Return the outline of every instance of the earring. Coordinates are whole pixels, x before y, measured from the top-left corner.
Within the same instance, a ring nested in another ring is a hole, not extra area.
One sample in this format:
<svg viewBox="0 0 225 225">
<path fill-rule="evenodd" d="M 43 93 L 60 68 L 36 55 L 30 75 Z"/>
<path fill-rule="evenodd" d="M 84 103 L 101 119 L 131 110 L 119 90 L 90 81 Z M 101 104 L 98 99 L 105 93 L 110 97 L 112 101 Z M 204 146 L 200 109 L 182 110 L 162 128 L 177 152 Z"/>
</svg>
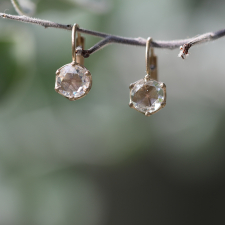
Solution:
<svg viewBox="0 0 225 225">
<path fill-rule="evenodd" d="M 151 48 L 151 55 L 149 58 L 149 52 L 152 39 L 150 37 L 147 39 L 146 46 L 146 66 L 147 74 L 144 79 L 142 79 L 133 83 L 129 85 L 130 91 L 130 101 L 129 106 L 142 113 L 146 115 L 144 116 L 149 116 L 157 112 L 166 105 L 166 85 L 162 82 L 158 82 L 157 79 L 157 58 L 154 54 L 153 48 Z"/>
<path fill-rule="evenodd" d="M 77 24 L 74 24 L 72 30 L 72 62 L 63 66 L 56 71 L 55 91 L 57 92 L 68 99 L 73 101 L 81 98 L 88 94 L 91 88 L 92 84 L 92 80 L 91 73 L 83 66 L 84 62 L 84 58 L 81 54 L 82 50 L 84 47 L 84 39 L 78 32 L 78 37 L 76 40 L 76 34 L 79 27 Z M 77 48 L 75 47 L 78 46 Z"/>
</svg>

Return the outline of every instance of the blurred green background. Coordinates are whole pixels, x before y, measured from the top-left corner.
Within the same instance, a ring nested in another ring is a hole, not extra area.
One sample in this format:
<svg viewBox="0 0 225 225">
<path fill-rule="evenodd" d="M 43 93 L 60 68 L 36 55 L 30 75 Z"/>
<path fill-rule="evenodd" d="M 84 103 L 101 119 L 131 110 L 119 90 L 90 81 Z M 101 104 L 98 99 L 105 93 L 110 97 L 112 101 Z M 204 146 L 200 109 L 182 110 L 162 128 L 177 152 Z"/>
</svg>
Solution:
<svg viewBox="0 0 225 225">
<path fill-rule="evenodd" d="M 225 189 L 225 109 L 224 38 L 191 48 L 189 58 L 185 61 L 177 57 L 179 50 L 170 50 L 154 49 L 158 57 L 159 72 L 159 80 L 166 83 L 168 95 L 166 108 L 148 118 L 128 107 L 129 97 L 129 84 L 144 77 L 145 73 L 145 48 L 113 44 L 95 53 L 85 60 L 85 65 L 93 77 L 93 88 L 86 97 L 74 102 L 70 102 L 54 91 L 55 71 L 63 65 L 71 62 L 71 32 L 52 28 L 45 29 L 39 26 L 0 19 L 0 190 L 0 225 L 137 225 L 153 224 L 158 225 L 225 224 L 224 213 Z M 30 1 L 20 0 L 26 12 L 35 17 L 65 24 L 78 23 L 82 28 L 129 37 L 151 37 L 155 40 L 170 40 L 186 38 L 224 28 L 225 12 L 225 1 L 196 0 L 131 0 L 127 1 L 111 0 L 38 0 Z M 9 0 L 0 0 L 0 12 L 16 14 Z M 87 49 L 101 39 L 85 35 Z"/>
</svg>

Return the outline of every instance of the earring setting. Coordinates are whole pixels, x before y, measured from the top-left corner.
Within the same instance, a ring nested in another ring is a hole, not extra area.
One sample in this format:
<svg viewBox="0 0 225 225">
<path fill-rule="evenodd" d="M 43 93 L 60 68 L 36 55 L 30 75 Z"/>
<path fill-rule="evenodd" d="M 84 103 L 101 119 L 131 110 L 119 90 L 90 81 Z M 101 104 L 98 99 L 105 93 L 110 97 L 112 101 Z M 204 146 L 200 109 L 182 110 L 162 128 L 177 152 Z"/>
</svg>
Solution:
<svg viewBox="0 0 225 225">
<path fill-rule="evenodd" d="M 142 113 L 146 115 L 144 116 L 149 116 L 157 112 L 164 107 L 165 107 L 166 103 L 166 85 L 162 82 L 158 82 L 157 75 L 157 57 L 154 55 L 153 48 L 151 48 L 151 56 L 149 57 L 150 46 L 152 39 L 148 37 L 146 44 L 146 65 L 147 75 L 142 79 L 133 83 L 129 85 L 130 91 L 130 101 L 129 106 Z"/>
<path fill-rule="evenodd" d="M 81 54 L 81 52 L 84 47 L 84 39 L 78 32 L 78 36 L 76 40 L 76 34 L 79 27 L 76 23 L 73 27 L 72 30 L 72 62 L 63 66 L 56 71 L 55 91 L 57 92 L 68 99 L 72 101 L 79 99 L 87 95 L 91 88 L 92 84 L 92 77 L 90 72 L 83 66 L 84 62 L 84 58 Z M 78 46 L 77 48 L 75 47 Z M 76 52 L 77 49 L 77 54 Z"/>
</svg>

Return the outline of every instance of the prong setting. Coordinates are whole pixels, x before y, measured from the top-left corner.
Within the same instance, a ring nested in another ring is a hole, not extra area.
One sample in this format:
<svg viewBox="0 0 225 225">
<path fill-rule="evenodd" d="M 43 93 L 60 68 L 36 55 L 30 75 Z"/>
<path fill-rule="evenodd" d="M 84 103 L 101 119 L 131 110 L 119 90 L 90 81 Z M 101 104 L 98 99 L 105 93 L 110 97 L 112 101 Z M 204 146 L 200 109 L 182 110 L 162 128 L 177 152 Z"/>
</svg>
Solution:
<svg viewBox="0 0 225 225">
<path fill-rule="evenodd" d="M 67 64 L 57 70 L 56 80 L 55 85 L 55 91 L 57 92 L 71 101 L 74 101 L 83 97 L 87 95 L 89 92 L 91 88 L 92 84 L 92 78 L 91 74 L 85 67 L 75 63 L 76 62 L 72 62 L 72 63 Z"/>
<path fill-rule="evenodd" d="M 166 86 L 163 82 L 159 82 L 155 80 L 151 79 L 146 80 L 146 76 L 145 78 L 138 81 L 131 87 L 130 92 L 130 101 L 129 106 L 142 113 L 146 116 L 149 116 L 157 112 L 164 107 L 165 107 L 166 103 Z"/>
</svg>

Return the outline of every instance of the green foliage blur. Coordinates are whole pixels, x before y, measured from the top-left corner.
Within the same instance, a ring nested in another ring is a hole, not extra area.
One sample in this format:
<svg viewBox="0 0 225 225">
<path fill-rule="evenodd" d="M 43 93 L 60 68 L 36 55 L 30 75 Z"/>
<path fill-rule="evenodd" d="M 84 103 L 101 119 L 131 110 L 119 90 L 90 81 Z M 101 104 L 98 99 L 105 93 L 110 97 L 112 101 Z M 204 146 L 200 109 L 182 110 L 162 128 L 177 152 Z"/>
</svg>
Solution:
<svg viewBox="0 0 225 225">
<path fill-rule="evenodd" d="M 37 26 L 0 18 L 0 214 L 0 225 L 135 225 L 150 224 L 157 225 L 224 224 L 225 154 L 225 80 L 224 65 L 225 51 L 222 50 L 225 45 L 225 38 L 191 48 L 189 57 L 186 61 L 177 57 L 179 50 L 154 49 L 158 58 L 159 80 L 167 84 L 167 104 L 165 108 L 149 118 L 128 107 L 129 99 L 129 84 L 144 77 L 145 73 L 145 48 L 113 44 L 95 53 L 85 60 L 85 66 L 92 73 L 93 81 L 92 89 L 86 97 L 74 102 L 70 102 L 54 91 L 55 71 L 65 64 L 71 62 L 71 32 L 62 30 Z M 225 1 L 195 0 L 188 1 L 182 0 L 131 0 L 127 1 L 111 0 L 17 0 L 30 16 L 65 24 L 79 23 L 81 28 L 128 37 L 151 37 L 155 40 L 169 40 L 182 39 L 217 30 L 224 29 Z M 9 0 L 0 0 L 0 12 L 17 14 Z M 85 35 L 87 50 L 101 39 Z"/>
</svg>

